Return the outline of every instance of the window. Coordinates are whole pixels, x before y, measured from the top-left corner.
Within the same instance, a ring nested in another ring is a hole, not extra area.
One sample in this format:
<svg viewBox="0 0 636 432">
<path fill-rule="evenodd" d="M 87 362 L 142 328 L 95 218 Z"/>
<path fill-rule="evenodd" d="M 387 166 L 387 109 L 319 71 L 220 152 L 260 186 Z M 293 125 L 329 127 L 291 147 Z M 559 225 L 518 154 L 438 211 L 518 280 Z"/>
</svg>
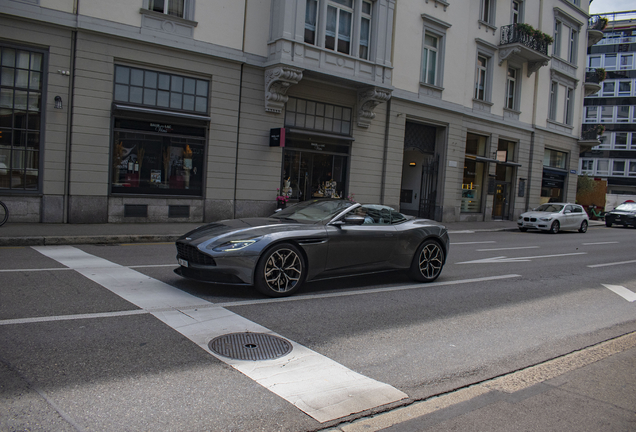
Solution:
<svg viewBox="0 0 636 432">
<path fill-rule="evenodd" d="M 463 178 L 461 189 L 461 212 L 472 213 L 476 213 L 481 211 L 481 206 L 484 182 L 484 176 L 487 171 L 485 162 L 478 160 L 479 155 L 483 157 L 486 153 L 486 148 L 488 137 L 467 133 L 464 167 Z"/>
<path fill-rule="evenodd" d="M 490 25 L 494 25 L 495 19 L 495 8 L 496 10 L 495 0 L 481 0 L 481 4 L 480 15 L 479 20 Z"/>
<path fill-rule="evenodd" d="M 589 56 L 588 59 L 588 67 L 591 68 L 599 68 L 601 67 L 601 63 L 602 57 L 600 56 Z"/>
<path fill-rule="evenodd" d="M 593 175 L 594 171 L 594 160 L 592 159 L 581 159 L 581 174 Z"/>
<path fill-rule="evenodd" d="M 150 0 L 148 9 L 157 12 L 165 14 L 182 18 L 185 18 L 185 0 Z"/>
<path fill-rule="evenodd" d="M 614 81 L 604 81 L 603 84 L 602 96 L 614 96 L 615 92 L 615 88 L 616 82 Z"/>
<path fill-rule="evenodd" d="M 630 106 L 617 106 L 617 109 L 616 122 L 629 122 Z"/>
<path fill-rule="evenodd" d="M 567 153 L 549 149 L 545 149 L 544 153 L 544 157 L 543 166 L 548 167 L 562 169 L 566 168 L 567 157 Z"/>
<path fill-rule="evenodd" d="M 618 176 L 624 176 L 625 174 L 626 162 L 623 160 L 614 160 L 612 166 L 612 171 L 611 175 Z"/>
<path fill-rule="evenodd" d="M 631 160 L 629 163 L 629 167 L 628 176 L 632 177 L 636 177 L 636 160 Z"/>
<path fill-rule="evenodd" d="M 436 85 L 437 69 L 437 63 L 439 40 L 438 38 L 432 35 L 426 34 L 424 38 L 424 46 L 422 58 L 422 73 L 421 82 L 432 85 Z"/>
<path fill-rule="evenodd" d="M 115 89 L 114 100 L 118 102 L 124 102 L 137 105 L 142 105 L 166 109 L 204 114 L 208 112 L 208 95 L 209 81 L 177 75 L 117 65 L 115 69 Z"/>
<path fill-rule="evenodd" d="M 629 135 L 631 135 L 630 146 L 630 150 L 636 150 L 636 132 L 634 132 Z"/>
<path fill-rule="evenodd" d="M 615 70 L 617 66 L 617 55 L 615 54 L 606 54 L 604 60 L 604 68 L 607 70 Z"/>
<path fill-rule="evenodd" d="M 602 106 L 601 109 L 601 122 L 610 122 L 610 124 L 613 120 L 613 115 L 614 111 L 612 106 Z"/>
<path fill-rule="evenodd" d="M 632 82 L 630 81 L 619 81 L 618 84 L 618 95 L 621 96 L 630 96 L 631 94 L 631 86 Z"/>
<path fill-rule="evenodd" d="M 620 69 L 623 70 L 628 69 L 632 69 L 633 58 L 633 54 L 622 54 L 620 58 Z"/>
<path fill-rule="evenodd" d="M 332 0 L 328 2 L 327 13 L 327 18 L 325 38 L 325 48 L 345 54 L 351 54 L 351 48 L 352 21 L 353 11 L 353 0 Z"/>
<path fill-rule="evenodd" d="M 44 53 L 26 49 L 19 49 L 0 46 L 0 61 L 1 67 L 0 86 L 0 190 L 33 191 L 38 190 L 40 181 L 40 145 L 42 125 L 42 98 L 46 59 Z"/>
<path fill-rule="evenodd" d="M 523 21 L 523 2 L 520 0 L 512 0 L 511 15 L 511 21 L 513 24 L 522 23 Z"/>
<path fill-rule="evenodd" d="M 489 60 L 487 57 L 479 55 L 477 59 L 477 67 L 476 74 L 475 91 L 474 98 L 480 100 L 486 100 L 486 82 L 488 67 Z"/>
<path fill-rule="evenodd" d="M 507 80 L 506 101 L 506 108 L 511 109 L 517 109 L 517 75 L 518 71 L 513 68 L 508 68 Z"/>
<path fill-rule="evenodd" d="M 599 175 L 608 175 L 609 173 L 609 160 L 607 159 L 600 159 L 598 160 L 597 161 L 597 165 L 596 174 Z"/>
<path fill-rule="evenodd" d="M 316 44 L 317 16 L 317 0 L 306 0 L 305 23 L 305 27 L 304 42 L 314 45 Z"/>
<path fill-rule="evenodd" d="M 598 114 L 599 110 L 597 106 L 586 106 L 585 109 L 585 117 L 584 122 L 589 123 L 594 123 L 598 122 Z"/>
<path fill-rule="evenodd" d="M 285 126 L 309 129 L 345 135 L 351 135 L 352 110 L 350 108 L 328 104 L 290 97 L 286 105 L 285 116 Z"/>
<path fill-rule="evenodd" d="M 567 60 L 571 63 L 576 63 L 577 57 L 578 36 L 578 32 L 573 28 L 567 27 L 567 30 L 569 34 L 569 40 L 568 55 Z"/>
<path fill-rule="evenodd" d="M 574 91 L 570 88 L 566 88 L 565 92 L 564 123 L 572 126 L 573 110 L 573 99 Z"/>
<path fill-rule="evenodd" d="M 371 31 L 371 20 L 372 4 L 368 1 L 362 1 L 361 21 L 360 30 L 360 38 L 359 57 L 363 59 L 368 59 L 369 57 L 370 29 Z"/>
<path fill-rule="evenodd" d="M 556 111 L 558 99 L 558 84 L 556 81 L 552 81 L 550 91 L 549 109 L 548 116 L 549 120 L 556 121 Z"/>
<path fill-rule="evenodd" d="M 613 148 L 617 150 L 626 149 L 627 149 L 627 145 L 628 133 L 617 132 L 615 135 L 615 143 Z"/>
</svg>

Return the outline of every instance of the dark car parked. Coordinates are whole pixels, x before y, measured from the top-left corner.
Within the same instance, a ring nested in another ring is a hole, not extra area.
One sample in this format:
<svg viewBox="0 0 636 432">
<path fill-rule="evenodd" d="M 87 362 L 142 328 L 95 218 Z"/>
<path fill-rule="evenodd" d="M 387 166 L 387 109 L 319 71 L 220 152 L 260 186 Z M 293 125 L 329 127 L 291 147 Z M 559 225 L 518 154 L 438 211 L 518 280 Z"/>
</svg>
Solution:
<svg viewBox="0 0 636 432">
<path fill-rule="evenodd" d="M 607 227 L 611 227 L 613 225 L 621 225 L 625 227 L 630 226 L 636 228 L 636 203 L 632 201 L 626 201 L 618 206 L 614 209 L 606 213 L 605 214 L 605 223 Z"/>
</svg>

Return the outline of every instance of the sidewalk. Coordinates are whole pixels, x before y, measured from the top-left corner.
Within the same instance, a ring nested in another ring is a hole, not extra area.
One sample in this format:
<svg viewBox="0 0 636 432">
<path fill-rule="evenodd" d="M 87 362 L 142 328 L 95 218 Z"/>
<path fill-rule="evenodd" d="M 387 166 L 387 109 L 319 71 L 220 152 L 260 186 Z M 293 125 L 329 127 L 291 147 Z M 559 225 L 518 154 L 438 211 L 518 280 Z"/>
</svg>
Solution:
<svg viewBox="0 0 636 432">
<path fill-rule="evenodd" d="M 79 244 L 130 243 L 139 242 L 172 242 L 182 235 L 204 223 L 153 223 L 65 224 L 23 223 L 8 223 L 0 228 L 0 246 L 25 246 L 48 245 Z M 444 223 L 450 234 L 471 231 L 496 231 L 517 230 L 516 221 L 501 221 L 478 222 L 462 222 Z M 602 221 L 590 221 L 590 227 L 604 226 Z"/>
</svg>

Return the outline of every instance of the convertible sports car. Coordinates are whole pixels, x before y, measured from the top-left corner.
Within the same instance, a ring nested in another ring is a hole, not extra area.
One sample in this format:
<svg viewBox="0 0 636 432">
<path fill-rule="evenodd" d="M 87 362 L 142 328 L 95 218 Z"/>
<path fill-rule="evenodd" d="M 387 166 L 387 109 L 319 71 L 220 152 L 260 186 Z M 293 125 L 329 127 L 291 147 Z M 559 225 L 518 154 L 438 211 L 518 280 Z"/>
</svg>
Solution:
<svg viewBox="0 0 636 432">
<path fill-rule="evenodd" d="M 440 275 L 449 250 L 449 239 L 446 228 L 434 221 L 406 216 L 384 205 L 363 205 L 344 200 L 316 199 L 292 205 L 266 218 L 249 218 L 220 221 L 199 227 L 176 240 L 178 267 L 175 271 L 178 275 L 200 281 L 227 284 L 254 285 L 261 293 L 273 297 L 288 296 L 298 291 L 304 282 L 316 279 L 407 268 L 412 279 L 423 282 L 432 282 Z"/>
</svg>

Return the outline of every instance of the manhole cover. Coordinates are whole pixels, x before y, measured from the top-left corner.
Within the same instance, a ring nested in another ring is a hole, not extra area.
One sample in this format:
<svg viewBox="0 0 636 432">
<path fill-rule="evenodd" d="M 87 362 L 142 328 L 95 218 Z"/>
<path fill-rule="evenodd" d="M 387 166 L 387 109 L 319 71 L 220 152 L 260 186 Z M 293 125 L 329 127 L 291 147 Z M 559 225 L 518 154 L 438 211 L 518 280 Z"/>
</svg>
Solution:
<svg viewBox="0 0 636 432">
<path fill-rule="evenodd" d="M 267 360 L 281 357 L 291 352 L 292 348 L 291 343 L 279 337 L 267 334 L 246 332 L 248 333 L 234 333 L 220 336 L 210 341 L 208 345 L 211 351 L 222 356 L 242 360 Z"/>
</svg>

